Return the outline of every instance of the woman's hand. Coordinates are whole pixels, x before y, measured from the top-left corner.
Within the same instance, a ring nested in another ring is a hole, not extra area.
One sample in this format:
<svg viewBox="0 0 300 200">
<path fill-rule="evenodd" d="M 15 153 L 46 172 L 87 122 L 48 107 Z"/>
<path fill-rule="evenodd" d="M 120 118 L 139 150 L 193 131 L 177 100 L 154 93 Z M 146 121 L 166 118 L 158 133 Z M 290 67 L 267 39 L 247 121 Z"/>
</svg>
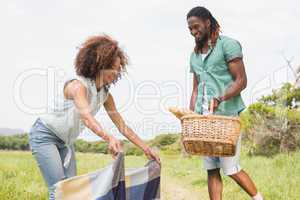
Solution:
<svg viewBox="0 0 300 200">
<path fill-rule="evenodd" d="M 124 151 L 123 150 L 121 142 L 119 140 L 112 136 L 108 136 L 108 149 L 111 154 L 112 154 L 113 158 L 120 152 Z"/>
<path fill-rule="evenodd" d="M 143 149 L 143 150 L 145 154 L 149 160 L 154 160 L 160 164 L 161 164 L 161 163 L 158 153 L 157 153 L 152 149 L 150 147 L 146 147 L 144 148 Z"/>
</svg>

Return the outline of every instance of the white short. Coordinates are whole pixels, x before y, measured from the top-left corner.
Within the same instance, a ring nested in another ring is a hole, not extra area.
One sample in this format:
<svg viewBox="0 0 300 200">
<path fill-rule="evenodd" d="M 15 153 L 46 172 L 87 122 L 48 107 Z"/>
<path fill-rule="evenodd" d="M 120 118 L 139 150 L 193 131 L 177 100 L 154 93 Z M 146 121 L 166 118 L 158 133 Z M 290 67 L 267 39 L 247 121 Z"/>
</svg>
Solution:
<svg viewBox="0 0 300 200">
<path fill-rule="evenodd" d="M 240 134 L 236 147 L 236 153 L 234 156 L 230 157 L 216 157 L 204 156 L 203 159 L 203 163 L 205 170 L 210 170 L 214 169 L 221 168 L 225 176 L 226 175 L 232 175 L 238 173 L 240 170 L 241 172 L 241 167 L 239 163 L 239 160 L 241 148 L 241 138 L 242 136 Z"/>
</svg>

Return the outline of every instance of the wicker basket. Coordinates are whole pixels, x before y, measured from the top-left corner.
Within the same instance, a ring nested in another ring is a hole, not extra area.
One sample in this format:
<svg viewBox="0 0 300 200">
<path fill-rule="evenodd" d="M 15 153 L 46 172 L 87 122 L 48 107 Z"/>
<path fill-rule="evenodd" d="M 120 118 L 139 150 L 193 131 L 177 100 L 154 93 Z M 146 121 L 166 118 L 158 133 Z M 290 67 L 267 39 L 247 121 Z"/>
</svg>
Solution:
<svg viewBox="0 0 300 200">
<path fill-rule="evenodd" d="M 194 155 L 217 156 L 231 156 L 235 155 L 235 151 L 237 142 L 240 134 L 240 121 L 238 117 L 232 117 L 216 115 L 200 115 L 190 111 L 173 108 L 168 109 L 178 118 L 181 120 L 182 131 L 182 135 L 181 139 L 184 147 L 187 153 Z"/>
</svg>

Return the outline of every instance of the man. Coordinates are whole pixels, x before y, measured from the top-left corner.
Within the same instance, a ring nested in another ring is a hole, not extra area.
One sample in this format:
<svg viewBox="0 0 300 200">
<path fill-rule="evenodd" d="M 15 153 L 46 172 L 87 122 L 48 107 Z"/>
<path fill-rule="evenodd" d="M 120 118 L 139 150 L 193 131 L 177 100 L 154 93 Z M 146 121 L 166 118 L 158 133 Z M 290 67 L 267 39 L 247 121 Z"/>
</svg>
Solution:
<svg viewBox="0 0 300 200">
<path fill-rule="evenodd" d="M 245 106 L 240 94 L 242 90 L 246 88 L 247 83 L 247 79 L 243 62 L 243 57 L 241 47 L 238 41 L 228 37 L 219 35 L 220 27 L 217 21 L 207 9 L 203 7 L 194 7 L 187 15 L 187 19 L 188 27 L 195 40 L 196 45 L 190 59 L 190 70 L 193 74 L 193 89 L 190 104 L 190 109 L 194 110 L 198 113 L 203 114 L 208 111 L 209 102 L 213 101 L 213 114 L 232 116 L 238 116 Z M 231 178 L 237 183 L 255 200 L 263 200 L 262 196 L 257 190 L 253 182 L 246 172 L 242 170 L 239 164 L 239 159 L 241 140 L 241 136 L 237 144 L 236 155 L 232 157 L 211 157 L 207 156 L 203 158 L 204 166 L 208 174 L 208 187 L 209 195 L 211 200 L 218 200 L 222 199 L 222 180 L 220 174 L 220 169 L 222 169 L 223 173 Z"/>
</svg>

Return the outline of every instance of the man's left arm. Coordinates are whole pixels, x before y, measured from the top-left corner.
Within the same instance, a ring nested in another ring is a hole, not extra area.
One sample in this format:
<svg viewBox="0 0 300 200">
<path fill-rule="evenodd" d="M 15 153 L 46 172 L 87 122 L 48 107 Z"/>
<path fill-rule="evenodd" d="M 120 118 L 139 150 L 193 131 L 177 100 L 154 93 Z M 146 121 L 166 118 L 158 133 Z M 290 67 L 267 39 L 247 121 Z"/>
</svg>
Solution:
<svg viewBox="0 0 300 200">
<path fill-rule="evenodd" d="M 247 84 L 247 78 L 244 65 L 243 60 L 242 58 L 236 58 L 228 62 L 228 67 L 231 74 L 234 80 L 232 84 L 226 89 L 224 94 L 221 96 L 217 98 L 214 98 L 214 111 L 216 110 L 219 104 L 223 101 L 229 100 L 231 98 L 240 94 L 242 90 L 246 88 Z"/>
<path fill-rule="evenodd" d="M 225 90 L 225 94 L 222 96 L 220 98 L 221 101 L 225 101 L 235 96 L 240 94 L 242 90 L 246 88 L 247 84 L 247 78 L 244 65 L 242 58 L 236 58 L 229 62 L 228 65 L 229 70 L 234 80 L 232 84 Z"/>
</svg>

